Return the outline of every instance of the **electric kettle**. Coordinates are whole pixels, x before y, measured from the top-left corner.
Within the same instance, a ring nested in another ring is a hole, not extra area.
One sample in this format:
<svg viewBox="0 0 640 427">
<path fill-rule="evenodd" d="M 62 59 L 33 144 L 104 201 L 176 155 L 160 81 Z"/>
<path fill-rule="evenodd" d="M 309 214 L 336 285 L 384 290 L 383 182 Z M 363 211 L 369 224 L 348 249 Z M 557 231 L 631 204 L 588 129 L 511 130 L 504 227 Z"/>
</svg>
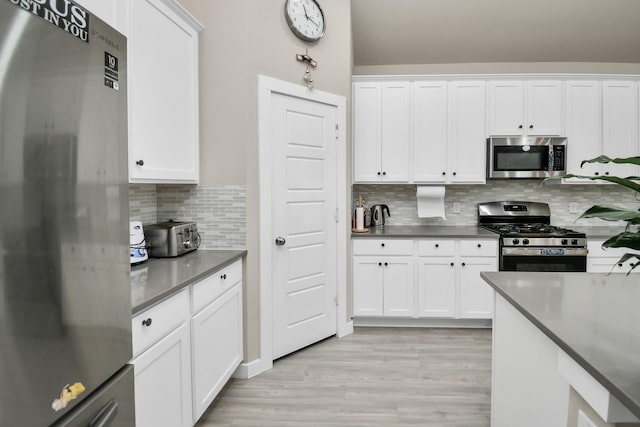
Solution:
<svg viewBox="0 0 640 427">
<path fill-rule="evenodd" d="M 390 216 L 389 206 L 382 204 L 377 205 L 373 205 L 370 210 L 370 226 L 372 227 L 383 226 L 385 223 L 384 211 L 386 210 L 387 216 Z"/>
</svg>

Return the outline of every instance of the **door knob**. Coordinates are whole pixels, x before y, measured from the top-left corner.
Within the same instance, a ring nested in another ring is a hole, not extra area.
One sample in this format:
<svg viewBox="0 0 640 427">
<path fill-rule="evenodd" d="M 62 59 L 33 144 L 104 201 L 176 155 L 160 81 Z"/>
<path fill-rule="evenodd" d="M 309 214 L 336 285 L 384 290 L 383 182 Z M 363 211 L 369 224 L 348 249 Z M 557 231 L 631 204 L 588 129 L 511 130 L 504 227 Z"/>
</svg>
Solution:
<svg viewBox="0 0 640 427">
<path fill-rule="evenodd" d="M 281 246 L 285 244 L 286 242 L 285 238 L 281 237 L 277 237 L 275 240 L 275 244 L 279 246 Z"/>
</svg>

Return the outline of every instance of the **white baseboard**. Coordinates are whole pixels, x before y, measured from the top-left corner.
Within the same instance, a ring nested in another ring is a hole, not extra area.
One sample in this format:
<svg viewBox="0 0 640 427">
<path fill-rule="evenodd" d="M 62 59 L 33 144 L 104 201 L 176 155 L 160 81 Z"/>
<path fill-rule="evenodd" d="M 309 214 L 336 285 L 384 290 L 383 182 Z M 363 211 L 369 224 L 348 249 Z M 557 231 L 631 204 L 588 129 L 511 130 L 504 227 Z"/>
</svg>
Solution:
<svg viewBox="0 0 640 427">
<path fill-rule="evenodd" d="M 377 317 L 370 317 L 354 317 L 352 324 L 357 327 L 419 327 L 452 328 L 492 328 L 492 319 L 444 319 L 422 318 Z"/>
<path fill-rule="evenodd" d="M 337 334 L 338 338 L 341 338 L 348 335 L 353 334 L 354 330 L 354 326 L 353 321 L 349 321 L 339 325 L 339 329 Z"/>
<path fill-rule="evenodd" d="M 268 370 L 271 369 L 272 365 L 268 367 L 264 366 L 262 359 L 257 359 L 247 363 L 241 363 L 235 371 L 232 376 L 233 378 L 248 379 Z"/>
</svg>

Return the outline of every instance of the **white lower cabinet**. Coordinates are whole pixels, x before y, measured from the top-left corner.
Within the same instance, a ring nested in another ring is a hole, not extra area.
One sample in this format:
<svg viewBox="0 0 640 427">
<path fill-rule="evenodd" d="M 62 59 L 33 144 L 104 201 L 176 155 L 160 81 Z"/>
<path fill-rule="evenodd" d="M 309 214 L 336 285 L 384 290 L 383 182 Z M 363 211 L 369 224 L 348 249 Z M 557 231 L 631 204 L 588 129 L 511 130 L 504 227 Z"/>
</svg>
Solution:
<svg viewBox="0 0 640 427">
<path fill-rule="evenodd" d="M 492 319 L 493 291 L 480 277 L 480 271 L 497 271 L 497 241 L 490 239 L 385 239 L 353 239 L 353 275 L 354 305 L 353 313 L 355 317 L 404 317 Z"/>
<path fill-rule="evenodd" d="M 417 242 L 418 262 L 419 267 L 418 280 L 419 307 L 418 312 L 420 317 L 432 317 L 482 319 L 492 319 L 493 291 L 480 277 L 480 271 L 497 271 L 497 244 L 496 240 L 480 239 L 422 239 Z"/>
<path fill-rule="evenodd" d="M 396 316 L 405 317 L 414 315 L 413 302 L 414 287 L 413 282 L 413 261 L 411 257 L 399 257 L 389 256 L 385 257 L 373 256 L 359 256 L 354 258 L 353 268 L 354 284 L 354 315 L 361 316 Z"/>
<path fill-rule="evenodd" d="M 242 292 L 241 283 L 237 282 L 232 288 L 194 316 L 192 320 L 193 378 L 193 397 L 194 423 L 199 419 L 229 379 L 241 362 L 243 357 L 242 304 Z"/>
<path fill-rule="evenodd" d="M 238 260 L 232 264 L 215 272 L 164 301 L 135 316 L 132 320 L 136 410 L 136 426 L 141 427 L 173 426 L 178 427 L 193 426 L 208 407 L 243 360 L 242 260 Z"/>
<path fill-rule="evenodd" d="M 137 427 L 155 427 L 165 425 L 179 427 L 188 427 L 192 426 L 191 407 L 191 366 L 189 342 L 189 325 L 185 323 L 133 361 L 135 376 L 135 410 Z"/>
<path fill-rule="evenodd" d="M 602 244 L 605 240 L 589 240 L 587 244 L 588 245 L 587 268 L 587 272 L 592 273 L 628 273 L 638 260 L 633 258 L 623 263 L 619 262 L 620 258 L 627 253 L 633 253 L 638 252 L 625 248 L 602 248 Z M 640 273 L 640 268 L 636 268 L 631 273 Z"/>
<path fill-rule="evenodd" d="M 181 427 L 190 427 L 192 423 L 191 382 L 191 359 L 188 291 L 186 290 L 171 298 L 151 308 L 133 319 L 133 340 L 135 384 L 135 411 L 137 427 L 155 427 L 163 425 Z"/>
</svg>

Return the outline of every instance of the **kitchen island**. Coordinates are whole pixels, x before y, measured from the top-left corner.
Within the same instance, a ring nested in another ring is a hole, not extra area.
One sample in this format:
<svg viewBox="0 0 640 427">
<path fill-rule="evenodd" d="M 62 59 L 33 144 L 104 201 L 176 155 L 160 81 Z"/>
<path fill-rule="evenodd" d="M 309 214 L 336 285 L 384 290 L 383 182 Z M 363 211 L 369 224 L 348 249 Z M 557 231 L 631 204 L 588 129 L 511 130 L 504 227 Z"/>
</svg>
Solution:
<svg viewBox="0 0 640 427">
<path fill-rule="evenodd" d="M 638 276 L 621 274 L 489 272 L 480 274 L 496 291 L 494 323 L 494 363 L 492 401 L 492 426 L 499 427 L 510 425 L 530 426 L 543 425 L 568 425 L 565 420 L 577 416 L 577 410 L 569 409 L 570 394 L 575 390 L 608 423 L 637 423 L 640 416 L 640 287 Z M 592 396 L 605 396 L 604 404 L 597 398 Z"/>
</svg>

